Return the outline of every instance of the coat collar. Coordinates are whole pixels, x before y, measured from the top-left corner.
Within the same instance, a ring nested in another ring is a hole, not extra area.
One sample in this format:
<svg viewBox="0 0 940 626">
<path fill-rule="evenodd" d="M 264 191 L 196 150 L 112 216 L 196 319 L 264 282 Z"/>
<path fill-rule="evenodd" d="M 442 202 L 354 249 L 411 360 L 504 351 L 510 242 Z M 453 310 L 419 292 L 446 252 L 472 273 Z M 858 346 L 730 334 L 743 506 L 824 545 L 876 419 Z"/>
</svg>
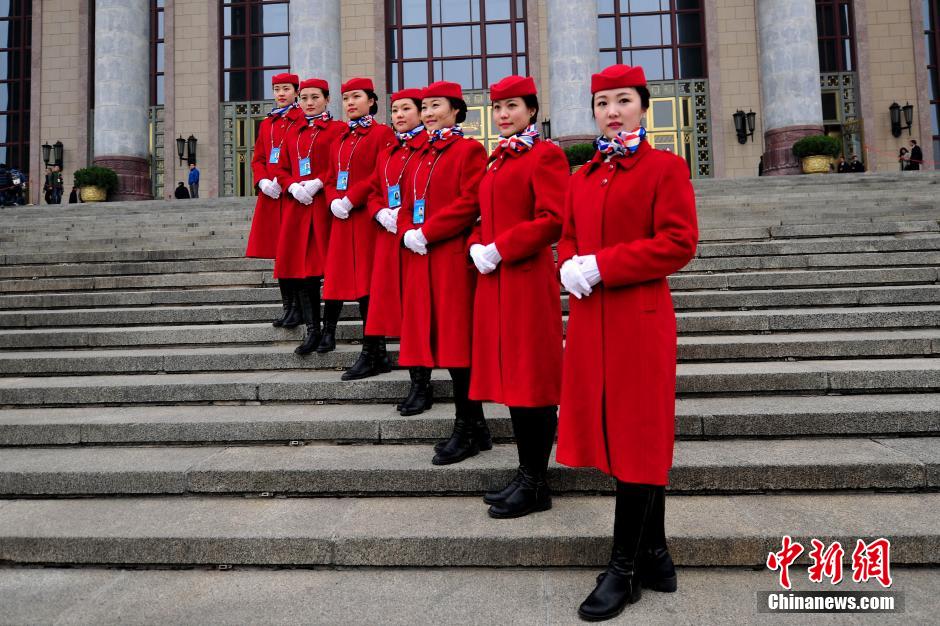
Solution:
<svg viewBox="0 0 940 626">
<path fill-rule="evenodd" d="M 610 163 L 617 165 L 620 169 L 628 170 L 635 166 L 645 155 L 649 153 L 652 149 L 648 141 L 642 141 L 633 155 L 616 156 L 611 159 Z M 606 156 L 596 151 L 594 156 L 585 166 L 587 173 L 591 173 L 598 167 L 603 164 Z"/>
</svg>

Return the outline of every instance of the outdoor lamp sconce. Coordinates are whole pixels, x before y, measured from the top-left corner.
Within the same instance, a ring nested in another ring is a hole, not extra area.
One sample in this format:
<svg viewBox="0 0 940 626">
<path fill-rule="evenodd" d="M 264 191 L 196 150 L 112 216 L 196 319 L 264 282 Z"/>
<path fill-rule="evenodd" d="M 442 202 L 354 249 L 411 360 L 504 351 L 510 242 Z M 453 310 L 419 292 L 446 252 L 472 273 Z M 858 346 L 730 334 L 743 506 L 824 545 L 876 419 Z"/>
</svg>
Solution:
<svg viewBox="0 0 940 626">
<path fill-rule="evenodd" d="M 551 139 L 551 124 L 550 119 L 544 119 L 542 123 L 542 130 L 543 134 L 546 139 Z"/>
<path fill-rule="evenodd" d="M 191 134 L 187 139 L 187 152 L 188 160 L 187 158 L 189 164 L 195 164 L 196 162 L 197 139 Z"/>
<path fill-rule="evenodd" d="M 739 109 L 733 115 L 734 124 L 739 144 L 746 144 L 749 136 L 753 142 L 753 137 L 756 124 L 756 113 L 751 110 L 747 113 Z"/>
<path fill-rule="evenodd" d="M 179 160 L 179 164 L 182 165 L 184 150 L 186 147 L 186 140 L 180 135 L 176 140 L 177 152 Z"/>
<path fill-rule="evenodd" d="M 57 141 L 52 147 L 52 156 L 54 164 L 62 168 L 63 165 L 64 147 L 63 143 L 61 141 Z"/>
<path fill-rule="evenodd" d="M 908 102 L 902 107 L 895 101 L 889 108 L 890 114 L 892 135 L 897 138 L 901 136 L 903 130 L 907 129 L 910 136 L 913 122 L 913 111 L 914 107 Z M 902 122 L 902 112 L 903 114 L 903 125 Z"/>
<path fill-rule="evenodd" d="M 50 162 L 52 145 L 45 143 L 41 145 L 42 154 L 42 158 L 44 163 L 47 168 Z"/>
</svg>

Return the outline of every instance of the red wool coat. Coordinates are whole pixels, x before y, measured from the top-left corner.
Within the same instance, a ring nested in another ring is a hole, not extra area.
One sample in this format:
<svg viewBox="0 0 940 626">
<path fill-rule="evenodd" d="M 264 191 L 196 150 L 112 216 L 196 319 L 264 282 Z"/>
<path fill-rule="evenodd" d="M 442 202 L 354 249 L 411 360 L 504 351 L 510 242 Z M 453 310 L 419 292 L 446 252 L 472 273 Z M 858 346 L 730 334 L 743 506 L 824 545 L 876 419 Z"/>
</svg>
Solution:
<svg viewBox="0 0 940 626">
<path fill-rule="evenodd" d="M 398 141 L 393 131 L 386 125 L 374 123 L 370 128 L 347 129 L 331 150 L 330 178 L 326 186 L 327 208 L 334 199 L 348 197 L 354 207 L 346 220 L 331 215 L 332 222 L 329 247 L 327 251 L 323 292 L 324 299 L 334 300 L 356 300 L 369 294 L 375 239 L 381 227 L 365 209 L 371 190 L 378 154 Z M 348 171 L 348 186 L 346 190 L 336 190 L 339 171 Z"/>
<path fill-rule="evenodd" d="M 377 336 L 398 337 L 401 329 L 400 259 L 401 248 L 398 234 L 392 234 L 380 226 L 375 243 L 375 251 L 370 289 L 369 314 L 365 334 Z M 427 133 L 421 132 L 402 146 L 396 144 L 381 153 L 377 161 L 373 186 L 368 205 L 368 212 L 373 218 L 382 208 L 389 208 L 388 187 L 399 184 L 403 207 L 412 181 L 407 173 L 414 170 L 408 167 L 418 160 L 427 145 Z M 410 209 L 400 208 L 399 213 Z"/>
<path fill-rule="evenodd" d="M 253 151 L 252 166 L 253 177 L 255 186 L 263 179 L 277 179 L 282 188 L 282 194 L 276 201 L 259 191 L 246 250 L 246 257 L 275 259 L 280 229 L 282 207 L 286 194 L 286 186 L 282 183 L 290 173 L 290 163 L 285 150 L 287 137 L 291 130 L 305 122 L 304 114 L 296 107 L 292 107 L 284 115 L 275 117 L 268 116 L 261 122 Z M 272 147 L 281 147 L 281 152 L 277 163 L 268 163 Z"/>
<path fill-rule="evenodd" d="M 498 149 L 491 159 L 492 163 L 480 186 L 481 221 L 468 242 L 468 248 L 477 242 L 484 245 L 494 242 L 502 260 L 493 273 L 477 276 L 474 306 L 473 344 L 470 398 L 521 407 L 557 406 L 560 397 L 562 356 L 562 314 L 552 246 L 560 237 L 565 196 L 569 178 L 569 166 L 562 150 L 550 142 L 537 142 L 528 153 Z"/>
<path fill-rule="evenodd" d="M 625 482 L 666 485 L 673 458 L 676 367 L 676 319 L 666 277 L 684 267 L 694 257 L 698 236 L 694 194 L 685 160 L 671 153 L 655 150 L 644 141 L 633 156 L 618 157 L 605 164 L 599 154 L 573 176 L 567 197 L 564 231 L 558 247 L 559 266 L 574 255 L 596 255 L 601 281 L 587 298 L 570 297 L 556 460 L 568 466 L 592 466 Z"/>
<path fill-rule="evenodd" d="M 297 201 L 288 191 L 290 185 L 304 181 L 318 179 L 325 183 L 329 177 L 330 167 L 330 154 L 333 144 L 344 131 L 347 125 L 338 121 L 317 122 L 312 126 L 305 124 L 294 128 L 285 143 L 291 171 L 283 181 L 279 181 L 283 188 L 282 217 L 274 270 L 274 276 L 278 278 L 303 278 L 323 275 L 323 267 L 328 245 L 333 216 L 326 201 L 325 190 L 317 193 L 312 204 L 304 205 Z M 307 175 L 300 175 L 299 162 L 300 158 L 309 158 L 311 173 Z"/>
<path fill-rule="evenodd" d="M 414 160 L 412 186 L 398 220 L 398 233 L 400 240 L 409 229 L 420 227 L 428 242 L 428 255 L 418 255 L 405 248 L 401 250 L 402 319 L 399 364 L 403 366 L 462 368 L 471 366 L 472 309 L 476 270 L 467 256 L 467 240 L 479 213 L 479 185 L 485 171 L 487 156 L 484 147 L 474 140 L 455 136 L 435 143 Z M 414 197 L 425 198 L 425 223 L 417 226 L 412 222 Z"/>
</svg>

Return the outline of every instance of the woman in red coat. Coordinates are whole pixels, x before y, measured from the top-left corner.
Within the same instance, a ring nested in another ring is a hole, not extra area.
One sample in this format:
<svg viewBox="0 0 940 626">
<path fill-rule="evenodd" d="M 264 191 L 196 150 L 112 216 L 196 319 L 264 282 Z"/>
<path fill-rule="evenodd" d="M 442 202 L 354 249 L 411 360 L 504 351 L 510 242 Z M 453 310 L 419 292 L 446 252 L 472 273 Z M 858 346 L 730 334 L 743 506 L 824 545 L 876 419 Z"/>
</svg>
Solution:
<svg viewBox="0 0 940 626">
<path fill-rule="evenodd" d="M 326 204 L 323 181 L 328 178 L 330 152 L 335 141 L 344 131 L 346 124 L 333 120 L 327 108 L 330 100 L 328 82 L 313 77 L 300 83 L 299 105 L 305 117 L 305 123 L 296 127 L 285 142 L 286 159 L 290 164 L 290 172 L 280 184 L 287 190 L 275 263 L 275 273 L 279 281 L 287 282 L 290 290 L 297 295 L 306 329 L 306 335 L 302 344 L 295 349 L 295 353 L 302 356 L 312 353 L 321 342 L 320 315 L 320 285 L 328 242 L 332 216 Z"/>
<path fill-rule="evenodd" d="M 664 491 L 673 455 L 676 366 L 676 320 L 666 277 L 684 267 L 695 254 L 698 235 L 694 194 L 685 160 L 671 153 L 650 148 L 640 122 L 650 103 L 643 69 L 615 64 L 592 77 L 593 112 L 601 136 L 596 140 L 597 154 L 570 181 L 563 233 L 558 249 L 561 279 L 571 296 L 564 358 L 557 461 L 570 466 L 595 467 L 617 479 L 612 555 L 607 569 L 578 611 L 587 620 L 609 619 L 640 598 L 641 585 L 660 591 L 676 590 L 675 570 L 666 547 L 664 527 Z"/>
<path fill-rule="evenodd" d="M 391 95 L 391 120 L 398 139 L 397 143 L 381 153 L 377 162 L 368 208 L 370 213 L 382 227 L 376 238 L 372 278 L 370 288 L 370 313 L 365 333 L 371 337 L 399 337 L 401 326 L 400 274 L 400 241 L 397 235 L 398 215 L 410 184 L 408 173 L 412 164 L 417 161 L 427 145 L 427 134 L 420 118 L 422 89 L 406 89 Z M 413 383 L 408 395 L 397 407 L 402 416 L 418 415 L 432 405 L 430 396 L 419 398 L 416 381 L 430 375 L 430 371 L 424 372 L 422 368 L 412 367 L 408 369 Z"/>
<path fill-rule="evenodd" d="M 342 96 L 348 127 L 332 150 L 330 180 L 327 185 L 327 197 L 333 216 L 329 247 L 327 252 L 323 294 L 326 301 L 323 336 L 317 351 L 323 353 L 335 349 L 335 329 L 344 301 L 358 301 L 364 329 L 368 318 L 369 294 L 375 239 L 380 227 L 366 209 L 378 155 L 397 140 L 391 128 L 375 121 L 374 116 L 379 107 L 372 80 L 367 78 L 352 78 L 342 85 Z M 342 375 L 342 380 L 355 380 L 390 371 L 384 338 L 364 337 L 361 353 L 355 364 Z"/>
<path fill-rule="evenodd" d="M 555 436 L 561 384 L 562 318 L 552 245 L 559 239 L 570 168 L 562 150 L 550 142 L 540 141 L 536 123 L 539 106 L 535 82 L 530 78 L 511 76 L 490 87 L 494 123 L 500 131 L 499 145 L 491 156 L 489 168 L 480 186 L 481 220 L 470 239 L 469 253 L 479 273 L 474 300 L 473 352 L 470 398 L 508 404 L 519 458 L 518 473 L 503 490 L 487 493 L 483 500 L 490 505 L 489 515 L 495 518 L 514 518 L 551 508 L 551 498 L 545 476 Z"/>
<path fill-rule="evenodd" d="M 298 75 L 283 73 L 272 76 L 275 107 L 261 123 L 253 150 L 252 169 L 256 187 L 260 193 L 257 200 L 246 251 L 247 257 L 275 259 L 276 255 L 283 203 L 281 182 L 290 174 L 290 162 L 286 157 L 285 142 L 294 127 L 303 123 L 303 113 L 295 106 L 299 81 Z M 295 328 L 300 322 L 300 314 L 296 305 L 296 297 L 287 282 L 279 280 L 284 314 L 272 323 L 277 327 L 284 325 Z"/>
<path fill-rule="evenodd" d="M 472 308 L 476 272 L 467 256 L 467 240 L 479 213 L 479 185 L 486 167 L 486 151 L 480 143 L 465 137 L 458 124 L 465 120 L 467 108 L 459 84 L 441 81 L 427 86 L 422 103 L 422 121 L 429 134 L 428 147 L 414 165 L 407 206 L 399 215 L 398 231 L 407 250 L 401 252 L 402 320 L 399 365 L 423 368 L 428 375 L 415 382 L 419 395 L 430 397 L 430 368 L 448 368 L 452 379 L 456 414 L 453 435 L 436 453 L 431 462 L 437 465 L 456 463 L 492 446 L 480 401 L 469 400 L 471 352 Z"/>
</svg>

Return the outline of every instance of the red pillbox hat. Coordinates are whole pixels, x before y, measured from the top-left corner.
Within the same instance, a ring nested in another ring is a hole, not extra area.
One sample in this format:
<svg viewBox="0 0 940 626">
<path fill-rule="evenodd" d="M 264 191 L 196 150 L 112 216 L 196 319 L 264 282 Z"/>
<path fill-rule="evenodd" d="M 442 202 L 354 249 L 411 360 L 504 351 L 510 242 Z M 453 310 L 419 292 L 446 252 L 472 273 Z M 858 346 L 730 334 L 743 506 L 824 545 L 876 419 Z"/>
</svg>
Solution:
<svg viewBox="0 0 940 626">
<path fill-rule="evenodd" d="M 317 78 L 310 78 L 301 82 L 299 89 L 302 90 L 308 88 L 319 88 L 325 93 L 329 91 L 329 85 L 327 81 L 323 79 Z"/>
<path fill-rule="evenodd" d="M 272 76 L 272 86 L 279 84 L 292 84 L 296 89 L 300 82 L 299 76 L 295 74 L 287 73 L 279 73 Z"/>
<path fill-rule="evenodd" d="M 513 75 L 504 78 L 498 82 L 490 86 L 490 100 L 494 101 L 523 96 L 537 95 L 537 89 L 534 80 L 530 77 L 525 77 Z"/>
<path fill-rule="evenodd" d="M 644 71 L 641 66 L 632 66 L 618 64 L 607 67 L 599 73 L 592 75 L 591 88 L 592 94 L 602 91 L 612 89 L 630 87 L 645 87 L 647 83 Z"/>
<path fill-rule="evenodd" d="M 342 84 L 341 91 L 343 93 L 356 90 L 369 91 L 375 91 L 373 82 L 371 78 L 366 78 L 354 77 L 349 79 L 344 83 Z"/>
<path fill-rule="evenodd" d="M 423 90 L 423 98 L 431 98 L 436 97 L 453 98 L 463 100 L 463 95 L 461 86 L 457 83 L 443 81 L 439 81 L 431 84 Z"/>
<path fill-rule="evenodd" d="M 400 100 L 406 99 L 421 100 L 424 96 L 424 90 L 413 88 L 399 90 L 391 96 L 391 103 Z"/>
</svg>

